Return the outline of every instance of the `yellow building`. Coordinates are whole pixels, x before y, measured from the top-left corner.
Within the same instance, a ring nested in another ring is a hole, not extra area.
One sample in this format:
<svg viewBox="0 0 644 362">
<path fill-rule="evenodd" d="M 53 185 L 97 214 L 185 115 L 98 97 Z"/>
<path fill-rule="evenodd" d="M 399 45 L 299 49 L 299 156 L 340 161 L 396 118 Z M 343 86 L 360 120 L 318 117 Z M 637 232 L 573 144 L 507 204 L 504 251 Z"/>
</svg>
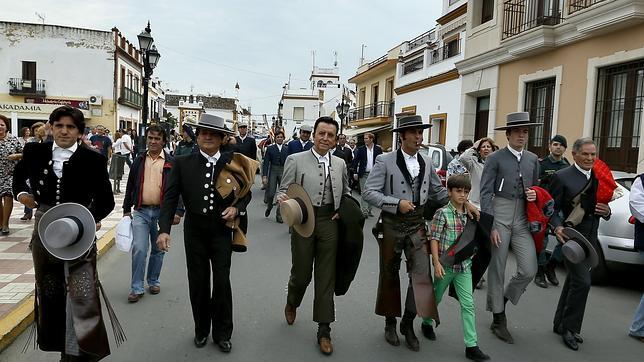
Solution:
<svg viewBox="0 0 644 362">
<path fill-rule="evenodd" d="M 644 156 L 644 129 L 641 125 L 644 104 L 644 2 L 636 0 L 540 0 L 536 2 L 525 0 L 470 0 L 468 11 L 473 25 L 469 26 L 465 60 L 457 65 L 464 77 L 462 113 L 469 116 L 469 130 L 485 128 L 492 135 L 494 126 L 504 124 L 507 112 L 529 111 L 532 119 L 544 123 L 530 132 L 529 149 L 541 156 L 547 155 L 548 142 L 554 134 L 566 135 L 570 147 L 575 139 L 582 137 L 592 137 L 598 145 L 598 155 L 614 170 L 642 173 Z M 477 109 L 481 97 L 487 97 L 488 107 L 484 110 Z M 505 134 L 495 133 L 496 139 L 501 145 L 506 143 Z"/>
<path fill-rule="evenodd" d="M 359 67 L 356 75 L 349 79 L 349 83 L 356 84 L 357 107 L 350 110 L 348 128 L 343 132 L 349 137 L 356 137 L 360 142 L 365 132 L 375 133 L 377 143 L 385 150 L 392 148 L 392 134 L 391 130 L 393 121 L 395 78 L 399 53 L 401 49 L 400 44 L 381 57 L 373 61 L 364 64 Z"/>
</svg>

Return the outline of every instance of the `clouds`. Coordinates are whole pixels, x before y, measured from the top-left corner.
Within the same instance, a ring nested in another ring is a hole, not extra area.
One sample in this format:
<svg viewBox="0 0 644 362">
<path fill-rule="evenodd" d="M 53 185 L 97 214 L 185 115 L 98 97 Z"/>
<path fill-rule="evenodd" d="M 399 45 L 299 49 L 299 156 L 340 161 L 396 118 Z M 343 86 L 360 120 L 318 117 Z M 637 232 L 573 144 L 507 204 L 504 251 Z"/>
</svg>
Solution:
<svg viewBox="0 0 644 362">
<path fill-rule="evenodd" d="M 287 0 L 262 1 L 258 0 L 217 1 L 187 0 L 174 2 L 160 1 L 96 0 L 92 1 L 66 0 L 49 1 L 23 0 L 3 9 L 0 19 L 8 21 L 39 22 L 35 12 L 46 15 L 46 23 L 95 29 L 108 30 L 115 26 L 133 43 L 137 44 L 136 35 L 142 30 L 149 18 L 157 47 L 162 56 L 155 74 L 168 83 L 170 88 L 186 92 L 194 85 L 195 91 L 215 94 L 225 92 L 229 96 L 233 95 L 235 83 L 239 82 L 241 88 L 239 96 L 243 105 L 252 105 L 253 113 L 275 113 L 281 90 L 290 73 L 297 86 L 306 86 L 312 64 L 311 50 L 316 50 L 316 65 L 331 66 L 334 60 L 333 52 L 337 51 L 343 82 L 356 73 L 362 44 L 366 44 L 365 55 L 367 60 L 377 58 L 402 41 L 410 39 L 432 28 L 441 11 L 441 0 L 395 2 L 384 0 L 327 1 Z"/>
</svg>

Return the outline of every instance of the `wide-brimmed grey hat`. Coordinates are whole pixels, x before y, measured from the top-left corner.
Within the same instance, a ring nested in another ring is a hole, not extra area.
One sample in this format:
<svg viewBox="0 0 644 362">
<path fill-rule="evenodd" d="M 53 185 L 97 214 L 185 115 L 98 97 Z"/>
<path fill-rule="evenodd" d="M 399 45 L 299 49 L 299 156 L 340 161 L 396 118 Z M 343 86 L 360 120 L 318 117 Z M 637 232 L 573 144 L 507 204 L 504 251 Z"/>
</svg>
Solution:
<svg viewBox="0 0 644 362">
<path fill-rule="evenodd" d="M 562 252 L 567 259 L 574 264 L 578 264 L 586 261 L 591 268 L 597 266 L 599 260 L 598 255 L 595 249 L 588 239 L 576 230 L 566 226 L 563 230 L 564 234 L 570 238 L 562 245 Z"/>
<path fill-rule="evenodd" d="M 289 199 L 280 203 L 280 213 L 285 224 L 292 227 L 300 235 L 304 237 L 310 237 L 313 233 L 315 226 L 315 216 L 312 202 L 308 194 L 304 188 L 298 184 L 290 184 L 286 193 Z"/>
<path fill-rule="evenodd" d="M 220 132 L 226 135 L 232 135 L 235 133 L 226 127 L 224 118 L 214 115 L 203 113 L 200 117 L 199 122 L 194 127 L 199 128 L 208 129 Z"/>
<path fill-rule="evenodd" d="M 506 125 L 497 127 L 496 126 L 495 130 L 505 130 L 513 128 L 522 127 L 529 127 L 542 125 L 541 122 L 530 122 L 530 116 L 528 112 L 515 112 L 513 113 L 509 113 L 506 117 Z"/>
<path fill-rule="evenodd" d="M 398 121 L 398 127 L 391 130 L 394 132 L 401 132 L 405 130 L 412 129 L 424 129 L 432 127 L 432 125 L 428 123 L 423 123 L 422 117 L 419 115 L 412 115 L 408 116 L 401 117 Z"/>
<path fill-rule="evenodd" d="M 89 210 L 82 205 L 75 203 L 63 203 L 51 208 L 42 215 L 37 226 L 39 236 L 45 249 L 52 255 L 57 258 L 63 260 L 74 260 L 84 255 L 94 244 L 96 233 L 96 223 L 93 216 Z"/>
</svg>

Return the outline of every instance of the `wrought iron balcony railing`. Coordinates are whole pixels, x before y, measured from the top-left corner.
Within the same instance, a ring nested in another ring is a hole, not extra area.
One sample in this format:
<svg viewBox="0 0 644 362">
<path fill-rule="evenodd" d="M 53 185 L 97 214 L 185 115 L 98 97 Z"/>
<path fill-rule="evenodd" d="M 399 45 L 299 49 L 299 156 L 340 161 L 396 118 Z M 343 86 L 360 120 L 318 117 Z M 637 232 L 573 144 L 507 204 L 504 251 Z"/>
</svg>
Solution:
<svg viewBox="0 0 644 362">
<path fill-rule="evenodd" d="M 31 79 L 15 78 L 10 78 L 8 82 L 10 87 L 10 95 L 23 95 L 46 96 L 46 81 L 41 79 L 37 79 L 33 80 Z"/>
<path fill-rule="evenodd" d="M 393 113 L 393 101 L 381 101 L 376 103 L 367 105 L 366 106 L 350 109 L 347 117 L 349 122 L 365 119 L 376 117 L 390 117 Z"/>
<path fill-rule="evenodd" d="M 511 37 L 542 25 L 557 25 L 563 20 L 562 15 L 562 0 L 505 0 L 503 7 L 503 29 L 502 38 L 505 39 Z"/>
<path fill-rule="evenodd" d="M 410 51 L 414 49 L 424 45 L 428 43 L 431 43 L 434 39 L 434 35 L 435 35 L 434 31 L 429 31 L 424 33 L 409 41 L 407 47 L 407 51 Z"/>
<path fill-rule="evenodd" d="M 587 8 L 598 3 L 605 1 L 606 0 L 569 0 L 568 14 L 572 14 L 576 12 Z"/>
<path fill-rule="evenodd" d="M 461 45 L 461 39 L 456 41 L 445 44 L 443 47 L 441 47 L 431 50 L 429 55 L 430 59 L 429 60 L 430 65 L 437 63 L 460 54 L 462 52 Z"/>
</svg>

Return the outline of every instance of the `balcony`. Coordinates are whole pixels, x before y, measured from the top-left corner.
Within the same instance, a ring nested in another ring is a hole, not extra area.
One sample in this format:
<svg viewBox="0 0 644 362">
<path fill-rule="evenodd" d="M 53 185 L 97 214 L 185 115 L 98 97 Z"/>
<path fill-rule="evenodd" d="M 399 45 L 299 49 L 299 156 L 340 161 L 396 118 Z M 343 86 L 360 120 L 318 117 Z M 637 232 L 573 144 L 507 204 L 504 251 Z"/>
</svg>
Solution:
<svg viewBox="0 0 644 362">
<path fill-rule="evenodd" d="M 543 25 L 558 25 L 563 19 L 562 13 L 561 0 L 538 0 L 534 1 L 528 0 L 506 0 L 503 5 L 504 12 L 503 15 L 503 25 L 502 38 L 505 39 L 519 34 Z M 574 2 L 593 2 L 593 0 L 570 0 Z M 594 0 L 595 3 L 602 0 Z"/>
<path fill-rule="evenodd" d="M 605 1 L 606 0 L 570 0 L 569 3 L 568 10 L 568 14 L 573 14 L 576 12 L 587 8 L 598 3 Z"/>
<path fill-rule="evenodd" d="M 407 47 L 407 52 L 409 52 L 417 48 L 425 45 L 426 44 L 431 43 L 434 39 L 435 34 L 433 30 L 424 33 L 413 39 L 408 42 Z"/>
<path fill-rule="evenodd" d="M 142 95 L 136 91 L 122 86 L 118 100 L 119 103 L 128 106 L 139 109 L 142 109 L 143 103 L 142 99 Z"/>
<path fill-rule="evenodd" d="M 376 103 L 356 108 L 349 110 L 348 119 L 349 122 L 352 122 L 364 120 L 372 118 L 389 118 L 393 113 L 393 101 L 381 101 Z"/>
<path fill-rule="evenodd" d="M 41 79 L 31 80 L 33 79 L 14 78 L 10 78 L 8 82 L 10 88 L 9 95 L 20 96 L 39 96 L 43 97 L 46 96 L 46 81 Z"/>
<path fill-rule="evenodd" d="M 462 53 L 461 44 L 461 40 L 456 40 L 446 44 L 442 47 L 437 48 L 432 50 L 429 55 L 429 64 L 435 64 L 447 59 L 454 57 Z"/>
</svg>

